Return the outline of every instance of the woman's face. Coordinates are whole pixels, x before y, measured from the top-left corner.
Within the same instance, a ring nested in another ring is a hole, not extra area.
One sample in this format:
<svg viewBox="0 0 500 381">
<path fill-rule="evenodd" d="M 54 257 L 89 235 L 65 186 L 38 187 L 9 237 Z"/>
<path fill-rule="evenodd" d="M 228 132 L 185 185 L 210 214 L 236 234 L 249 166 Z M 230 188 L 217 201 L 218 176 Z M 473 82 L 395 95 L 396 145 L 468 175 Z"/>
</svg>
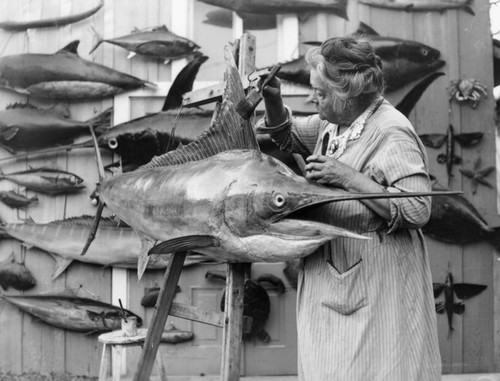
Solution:
<svg viewBox="0 0 500 381">
<path fill-rule="evenodd" d="M 316 106 L 320 119 L 329 121 L 331 123 L 338 123 L 338 118 L 335 114 L 333 108 L 332 94 L 325 83 L 324 83 L 319 75 L 317 70 L 312 68 L 310 74 L 310 82 L 313 89 L 312 101 Z"/>
</svg>

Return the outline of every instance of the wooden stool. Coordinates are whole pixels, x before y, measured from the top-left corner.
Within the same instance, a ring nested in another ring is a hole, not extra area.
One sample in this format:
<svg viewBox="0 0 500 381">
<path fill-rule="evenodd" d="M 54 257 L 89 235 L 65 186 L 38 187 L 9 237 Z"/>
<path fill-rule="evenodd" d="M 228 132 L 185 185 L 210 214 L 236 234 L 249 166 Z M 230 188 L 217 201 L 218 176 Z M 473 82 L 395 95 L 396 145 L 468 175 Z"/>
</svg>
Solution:
<svg viewBox="0 0 500 381">
<path fill-rule="evenodd" d="M 109 358 L 106 353 L 107 344 L 116 350 L 113 352 L 112 373 L 112 381 L 119 381 L 121 377 L 121 370 L 122 348 L 128 346 L 134 346 L 138 345 L 142 347 L 145 341 L 147 334 L 147 328 L 139 328 L 136 336 L 128 337 L 124 336 L 121 330 L 114 331 L 102 334 L 98 338 L 99 342 L 103 343 L 103 348 L 98 381 L 106 381 L 107 371 L 109 362 Z M 158 370 L 158 374 L 160 375 L 160 380 L 166 381 L 165 369 L 160 356 L 156 356 L 156 362 Z M 165 342 L 169 342 L 168 332 L 161 336 L 164 336 L 161 341 Z"/>
</svg>

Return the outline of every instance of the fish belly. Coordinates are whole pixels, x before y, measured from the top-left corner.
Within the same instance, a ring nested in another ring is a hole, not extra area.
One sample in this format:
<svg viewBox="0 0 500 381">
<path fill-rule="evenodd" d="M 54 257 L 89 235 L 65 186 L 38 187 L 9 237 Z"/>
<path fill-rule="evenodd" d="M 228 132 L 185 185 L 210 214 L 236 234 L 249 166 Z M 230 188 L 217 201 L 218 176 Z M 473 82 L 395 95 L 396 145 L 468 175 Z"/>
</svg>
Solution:
<svg viewBox="0 0 500 381">
<path fill-rule="evenodd" d="M 36 97 L 57 98 L 84 99 L 108 97 L 123 92 L 123 88 L 100 82 L 78 81 L 58 81 L 56 82 L 43 82 L 27 87 L 26 90 L 29 94 Z"/>
<path fill-rule="evenodd" d="M 165 240 L 190 235 L 211 235 L 216 227 L 216 219 L 221 217 L 221 213 L 217 214 L 216 209 L 221 207 L 226 189 L 226 184 L 224 171 L 211 167 L 210 162 L 200 162 L 183 165 L 168 167 L 164 167 L 146 171 L 138 171 L 121 175 L 102 183 L 98 193 L 107 206 L 120 218 L 132 227 L 139 233 L 153 240 Z"/>
</svg>

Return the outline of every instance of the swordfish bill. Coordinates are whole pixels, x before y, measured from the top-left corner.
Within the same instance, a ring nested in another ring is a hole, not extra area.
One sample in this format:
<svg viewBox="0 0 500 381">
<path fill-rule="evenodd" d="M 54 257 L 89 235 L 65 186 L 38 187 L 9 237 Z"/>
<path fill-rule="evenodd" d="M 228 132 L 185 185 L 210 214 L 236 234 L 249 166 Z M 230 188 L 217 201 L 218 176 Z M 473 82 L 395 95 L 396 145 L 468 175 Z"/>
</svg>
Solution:
<svg viewBox="0 0 500 381">
<path fill-rule="evenodd" d="M 102 181 L 98 189 L 100 198 L 112 212 L 129 225 L 144 239 L 138 267 L 139 279 L 147 262 L 147 255 L 192 250 L 222 260 L 237 262 L 278 262 L 302 257 L 311 253 L 327 241 L 340 237 L 366 239 L 364 236 L 336 226 L 312 221 L 289 219 L 288 215 L 297 210 L 321 203 L 343 200 L 390 197 L 394 194 L 354 194 L 322 186 L 297 175 L 277 159 L 260 152 L 251 124 L 236 112 L 236 105 L 246 97 L 240 77 L 230 50 L 225 48 L 226 69 L 223 101 L 215 110 L 210 127 L 196 141 L 155 158 L 135 171 L 118 175 Z"/>
</svg>

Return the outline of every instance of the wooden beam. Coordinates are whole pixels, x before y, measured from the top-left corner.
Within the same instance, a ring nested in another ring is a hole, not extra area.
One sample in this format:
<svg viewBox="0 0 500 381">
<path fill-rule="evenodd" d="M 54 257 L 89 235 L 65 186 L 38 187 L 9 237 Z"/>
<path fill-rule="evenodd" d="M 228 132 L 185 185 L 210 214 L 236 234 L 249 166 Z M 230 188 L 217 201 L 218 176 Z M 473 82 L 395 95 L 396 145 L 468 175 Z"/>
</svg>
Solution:
<svg viewBox="0 0 500 381">
<path fill-rule="evenodd" d="M 236 381 L 240 379 L 240 369 L 243 325 L 243 303 L 245 275 L 245 263 L 229 263 L 228 266 L 226 282 L 225 315 L 225 323 L 223 329 L 221 365 L 221 381 Z"/>
<path fill-rule="evenodd" d="M 163 331 L 165 326 L 175 293 L 176 287 L 180 277 L 187 252 L 180 252 L 174 254 L 172 261 L 166 272 L 155 307 L 154 313 L 151 319 L 151 324 L 148 328 L 148 331 L 139 363 L 138 369 L 133 378 L 134 381 L 140 381 L 149 380 L 155 360 Z"/>
<path fill-rule="evenodd" d="M 221 82 L 211 86 L 185 93 L 183 96 L 183 107 L 194 107 L 219 101 L 220 102 L 222 98 L 225 86 L 225 82 Z"/>
<path fill-rule="evenodd" d="M 248 33 L 244 33 L 240 41 L 240 46 L 238 63 L 238 67 L 243 83 L 246 88 L 247 76 L 256 70 L 255 64 L 256 52 L 256 37 Z"/>
<path fill-rule="evenodd" d="M 205 309 L 188 305 L 176 303 L 172 303 L 172 305 L 169 314 L 176 317 L 198 322 L 215 326 L 220 327 L 224 327 L 224 314 L 221 312 L 210 310 Z"/>
</svg>

